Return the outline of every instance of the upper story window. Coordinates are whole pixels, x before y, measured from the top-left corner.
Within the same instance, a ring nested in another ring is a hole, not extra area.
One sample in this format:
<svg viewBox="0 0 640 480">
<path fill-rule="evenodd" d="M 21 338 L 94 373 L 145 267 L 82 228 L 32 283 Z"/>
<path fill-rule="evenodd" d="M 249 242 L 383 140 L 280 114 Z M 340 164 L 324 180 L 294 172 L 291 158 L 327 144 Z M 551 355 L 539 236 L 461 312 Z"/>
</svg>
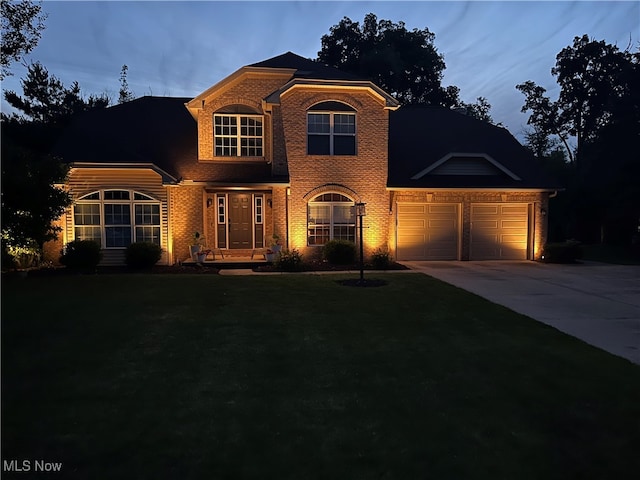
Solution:
<svg viewBox="0 0 640 480">
<path fill-rule="evenodd" d="M 127 190 L 101 190 L 86 195 L 78 199 L 75 204 L 73 216 L 74 224 L 74 239 L 79 240 L 94 240 L 104 248 L 124 248 L 133 242 L 151 242 L 160 245 L 161 221 L 161 213 L 160 202 L 145 194 L 139 192 Z"/>
<path fill-rule="evenodd" d="M 214 148 L 215 156 L 239 156 L 244 157 L 263 156 L 263 141 L 264 123 L 262 115 L 258 115 L 247 107 L 240 105 L 232 105 L 219 110 L 214 115 Z"/>
<path fill-rule="evenodd" d="M 311 107 L 307 113 L 307 154 L 312 155 L 356 155 L 356 114 L 354 108 L 339 102 L 322 102 Z"/>
</svg>

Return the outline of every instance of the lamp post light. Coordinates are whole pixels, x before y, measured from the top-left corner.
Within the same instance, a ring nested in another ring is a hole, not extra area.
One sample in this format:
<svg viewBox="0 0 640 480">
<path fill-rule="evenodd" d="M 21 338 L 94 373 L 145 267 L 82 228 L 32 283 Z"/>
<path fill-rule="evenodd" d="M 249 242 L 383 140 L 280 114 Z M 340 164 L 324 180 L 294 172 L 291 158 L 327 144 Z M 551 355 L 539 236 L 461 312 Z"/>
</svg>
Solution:
<svg viewBox="0 0 640 480">
<path fill-rule="evenodd" d="M 355 203 L 355 211 L 357 218 L 359 222 L 360 254 L 360 282 L 362 283 L 364 280 L 363 245 L 364 244 L 363 237 L 363 217 L 366 216 L 366 203 Z"/>
</svg>

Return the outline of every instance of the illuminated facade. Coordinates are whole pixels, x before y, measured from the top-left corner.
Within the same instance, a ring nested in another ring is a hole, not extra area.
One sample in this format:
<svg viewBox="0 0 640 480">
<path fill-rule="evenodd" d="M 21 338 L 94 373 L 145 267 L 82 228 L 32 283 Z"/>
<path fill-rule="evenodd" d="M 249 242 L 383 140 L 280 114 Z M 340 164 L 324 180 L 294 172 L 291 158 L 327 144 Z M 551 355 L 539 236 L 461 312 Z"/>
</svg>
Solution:
<svg viewBox="0 0 640 480">
<path fill-rule="evenodd" d="M 545 212 L 548 208 L 549 185 L 534 168 L 530 155 L 507 131 L 444 108 L 401 107 L 393 97 L 371 82 L 288 53 L 242 68 L 194 98 L 145 97 L 90 114 L 70 127 L 55 152 L 73 165 L 65 187 L 72 193 L 74 204 L 59 221 L 64 231 L 59 241 L 46 246 L 54 259 L 64 242 L 87 238 L 98 241 L 105 252 L 103 263 L 121 264 L 127 243 L 144 240 L 159 243 L 165 251 L 161 263 L 172 264 L 187 260 L 195 231 L 201 234 L 208 248 L 228 255 L 249 256 L 268 248 L 275 233 L 286 248 L 300 250 L 305 256 L 315 256 L 330 239 L 356 240 L 354 203 L 366 203 L 364 238 L 365 251 L 389 250 L 395 259 L 442 259 L 446 260 L 536 258 L 546 236 Z"/>
</svg>

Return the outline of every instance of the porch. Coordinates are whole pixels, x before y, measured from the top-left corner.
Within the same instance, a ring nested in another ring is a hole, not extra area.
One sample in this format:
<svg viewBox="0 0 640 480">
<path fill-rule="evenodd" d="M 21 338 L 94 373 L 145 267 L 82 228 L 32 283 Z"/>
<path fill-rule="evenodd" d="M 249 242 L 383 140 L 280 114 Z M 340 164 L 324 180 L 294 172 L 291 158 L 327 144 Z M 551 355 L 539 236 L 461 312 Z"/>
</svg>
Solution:
<svg viewBox="0 0 640 480">
<path fill-rule="evenodd" d="M 180 263 L 186 266 L 194 266 L 199 264 L 207 266 L 213 266 L 219 268 L 252 268 L 258 266 L 267 264 L 266 256 L 267 248 L 245 249 L 223 249 L 215 248 L 211 249 L 207 248 L 208 252 L 204 261 L 198 262 L 191 258 L 187 258 Z"/>
</svg>

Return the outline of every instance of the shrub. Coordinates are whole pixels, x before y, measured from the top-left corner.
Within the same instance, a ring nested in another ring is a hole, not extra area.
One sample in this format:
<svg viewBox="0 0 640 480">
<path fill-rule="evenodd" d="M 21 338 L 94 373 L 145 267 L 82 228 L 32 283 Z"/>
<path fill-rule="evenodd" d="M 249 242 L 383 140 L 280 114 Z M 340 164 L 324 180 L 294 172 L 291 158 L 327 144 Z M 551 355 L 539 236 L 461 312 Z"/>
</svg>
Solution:
<svg viewBox="0 0 640 480">
<path fill-rule="evenodd" d="M 285 250 L 281 251 L 279 256 L 275 263 L 277 269 L 283 271 L 298 271 L 302 270 L 303 257 L 297 249 L 291 250 Z"/>
<path fill-rule="evenodd" d="M 71 269 L 87 271 L 94 271 L 103 256 L 99 244 L 92 240 L 75 240 L 68 243 L 61 252 L 60 263 Z"/>
<path fill-rule="evenodd" d="M 549 243 L 544 246 L 542 254 L 542 261 L 549 263 L 575 263 L 576 260 L 582 257 L 582 253 L 580 243 L 576 241 L 572 240 L 560 243 Z"/>
<path fill-rule="evenodd" d="M 37 243 L 33 239 L 29 239 L 23 244 L 18 246 L 14 245 L 8 245 L 3 241 L 3 255 L 2 259 L 3 265 L 3 269 L 12 269 L 10 268 L 26 269 L 34 267 L 38 265 L 40 261 L 40 250 Z"/>
<path fill-rule="evenodd" d="M 150 242 L 136 242 L 138 243 L 133 243 L 128 246 L 125 253 L 125 260 L 127 265 L 132 268 L 141 269 L 147 269 L 152 267 L 160 260 L 162 253 L 162 248 L 157 244 Z"/>
<path fill-rule="evenodd" d="M 389 252 L 378 249 L 372 254 L 371 259 L 371 263 L 373 268 L 377 270 L 388 270 L 392 261 L 392 258 Z"/>
<path fill-rule="evenodd" d="M 356 256 L 356 247 L 354 243 L 346 240 L 331 240 L 324 245 L 323 254 L 325 260 L 332 264 L 345 265 L 354 263 Z"/>
</svg>

